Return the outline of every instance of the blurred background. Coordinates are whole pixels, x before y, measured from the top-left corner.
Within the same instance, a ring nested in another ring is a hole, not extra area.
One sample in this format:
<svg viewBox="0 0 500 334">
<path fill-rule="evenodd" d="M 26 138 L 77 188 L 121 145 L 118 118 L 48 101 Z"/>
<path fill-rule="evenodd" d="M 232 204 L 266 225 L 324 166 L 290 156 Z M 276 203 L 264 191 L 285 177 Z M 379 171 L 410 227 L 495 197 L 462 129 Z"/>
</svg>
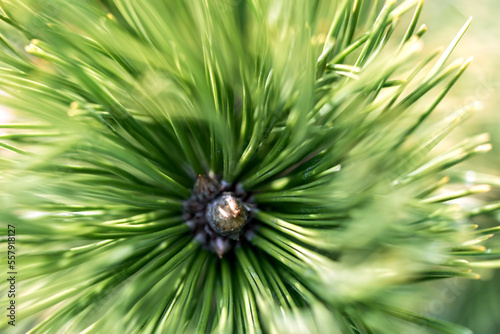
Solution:
<svg viewBox="0 0 500 334">
<path fill-rule="evenodd" d="M 490 133 L 493 149 L 490 153 L 476 157 L 466 162 L 459 167 L 461 173 L 466 173 L 469 168 L 468 178 L 485 173 L 500 177 L 500 0 L 426 0 L 420 23 L 425 23 L 429 29 L 424 38 L 424 49 L 431 50 L 449 43 L 468 18 L 472 16 L 472 24 L 455 51 L 452 58 L 473 56 L 475 60 L 439 108 L 439 113 L 448 114 L 476 101 L 481 103 L 482 109 L 470 118 L 447 138 L 449 144 L 453 144 L 465 136 L 486 132 Z M 479 272 L 482 278 L 478 281 L 452 280 L 443 284 L 434 291 L 433 297 L 425 305 L 421 312 L 470 327 L 477 334 L 500 334 L 500 270 Z M 489 200 L 498 201 L 500 197 L 500 188 L 495 186 L 488 196 Z M 489 248 L 500 248 L 500 236 L 496 235 L 489 242 Z M 500 214 L 496 215 L 496 221 L 478 221 L 481 227 L 496 224 L 500 221 Z"/>
</svg>

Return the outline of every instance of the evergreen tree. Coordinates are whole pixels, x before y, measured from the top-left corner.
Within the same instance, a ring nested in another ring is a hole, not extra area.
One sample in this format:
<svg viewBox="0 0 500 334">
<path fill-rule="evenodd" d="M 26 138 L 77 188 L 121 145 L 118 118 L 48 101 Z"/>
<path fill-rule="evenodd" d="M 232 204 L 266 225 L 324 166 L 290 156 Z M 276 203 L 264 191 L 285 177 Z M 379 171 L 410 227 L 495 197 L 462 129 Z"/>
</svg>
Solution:
<svg viewBox="0 0 500 334">
<path fill-rule="evenodd" d="M 318 0 L 314 1 L 204 0 L 14 0 L 1 2 L 0 104 L 13 111 L 15 121 L 1 125 L 1 221 L 17 227 L 18 321 L 14 330 L 33 333 L 380 333 L 425 332 L 430 328 L 446 333 L 470 333 L 465 328 L 413 312 L 423 297 L 421 281 L 478 277 L 473 269 L 499 266 L 499 252 L 480 245 L 499 228 L 480 229 L 470 218 L 498 210 L 500 202 L 471 208 L 452 201 L 489 191 L 488 178 L 481 184 L 468 185 L 448 168 L 491 148 L 487 134 L 477 135 L 445 150 L 436 147 L 476 106 L 468 106 L 435 123 L 427 120 L 472 61 L 448 59 L 471 21 L 465 24 L 448 48 L 425 54 L 420 46 L 427 27 L 417 24 L 424 1 Z M 404 27 L 403 39 L 390 38 Z"/>
</svg>

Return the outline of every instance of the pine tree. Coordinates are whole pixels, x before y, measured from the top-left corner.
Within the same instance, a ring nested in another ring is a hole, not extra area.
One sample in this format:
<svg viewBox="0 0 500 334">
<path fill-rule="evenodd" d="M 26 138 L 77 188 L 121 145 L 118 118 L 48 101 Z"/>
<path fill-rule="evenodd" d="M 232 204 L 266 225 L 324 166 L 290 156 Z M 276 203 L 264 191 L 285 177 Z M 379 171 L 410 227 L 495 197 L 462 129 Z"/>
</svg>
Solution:
<svg viewBox="0 0 500 334">
<path fill-rule="evenodd" d="M 423 1 L 371 1 L 355 0 L 317 1 L 37 0 L 1 1 L 0 104 L 14 112 L 15 121 L 1 125 L 2 221 L 16 227 L 19 317 L 15 329 L 32 333 L 396 333 L 434 329 L 446 333 L 469 333 L 468 329 L 414 312 L 423 295 L 421 282 L 453 278 L 477 278 L 474 268 L 497 267 L 500 252 L 488 250 L 480 244 L 499 228 L 480 229 L 470 219 L 496 211 L 500 203 L 471 208 L 452 201 L 488 191 L 488 180 L 468 187 L 448 168 L 492 148 L 485 133 L 444 150 L 436 147 L 476 106 L 469 106 L 435 122 L 428 119 L 465 70 L 472 60 L 448 60 L 471 21 L 466 22 L 448 48 L 427 54 L 421 50 L 426 28 L 418 23 Z M 394 38 L 404 28 L 402 40 Z"/>
</svg>

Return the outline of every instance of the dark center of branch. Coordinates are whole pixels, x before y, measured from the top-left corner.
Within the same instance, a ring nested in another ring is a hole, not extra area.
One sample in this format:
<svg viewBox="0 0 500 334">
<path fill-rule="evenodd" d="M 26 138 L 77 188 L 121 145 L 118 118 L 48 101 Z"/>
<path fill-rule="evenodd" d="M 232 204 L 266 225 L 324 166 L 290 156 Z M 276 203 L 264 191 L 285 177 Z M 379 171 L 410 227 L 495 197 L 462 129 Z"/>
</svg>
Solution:
<svg viewBox="0 0 500 334">
<path fill-rule="evenodd" d="M 253 205 L 249 203 L 248 194 L 235 186 L 224 183 L 212 176 L 205 176 L 199 175 L 192 192 L 191 196 L 184 204 L 184 218 L 193 231 L 194 238 L 207 248 L 213 251 L 221 257 L 242 242 L 246 238 L 248 240 L 253 233 L 253 226 L 250 224 Z"/>
</svg>

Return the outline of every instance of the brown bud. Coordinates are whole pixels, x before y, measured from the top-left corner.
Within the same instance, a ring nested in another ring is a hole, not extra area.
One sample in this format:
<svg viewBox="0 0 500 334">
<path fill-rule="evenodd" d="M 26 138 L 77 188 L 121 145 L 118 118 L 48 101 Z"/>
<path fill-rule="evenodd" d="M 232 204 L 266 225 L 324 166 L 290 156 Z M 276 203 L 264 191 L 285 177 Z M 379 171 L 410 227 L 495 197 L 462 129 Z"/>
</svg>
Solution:
<svg viewBox="0 0 500 334">
<path fill-rule="evenodd" d="M 244 227 L 248 220 L 248 210 L 242 201 L 232 193 L 226 192 L 219 196 L 213 201 L 209 203 L 206 215 L 206 217 L 211 227 L 220 234 L 231 238 L 237 240 L 241 234 Z"/>
<path fill-rule="evenodd" d="M 209 199 L 216 195 L 220 190 L 221 186 L 219 182 L 214 178 L 207 176 L 198 175 L 198 179 L 196 181 L 194 188 L 196 197 L 200 200 L 204 201 Z"/>
</svg>

